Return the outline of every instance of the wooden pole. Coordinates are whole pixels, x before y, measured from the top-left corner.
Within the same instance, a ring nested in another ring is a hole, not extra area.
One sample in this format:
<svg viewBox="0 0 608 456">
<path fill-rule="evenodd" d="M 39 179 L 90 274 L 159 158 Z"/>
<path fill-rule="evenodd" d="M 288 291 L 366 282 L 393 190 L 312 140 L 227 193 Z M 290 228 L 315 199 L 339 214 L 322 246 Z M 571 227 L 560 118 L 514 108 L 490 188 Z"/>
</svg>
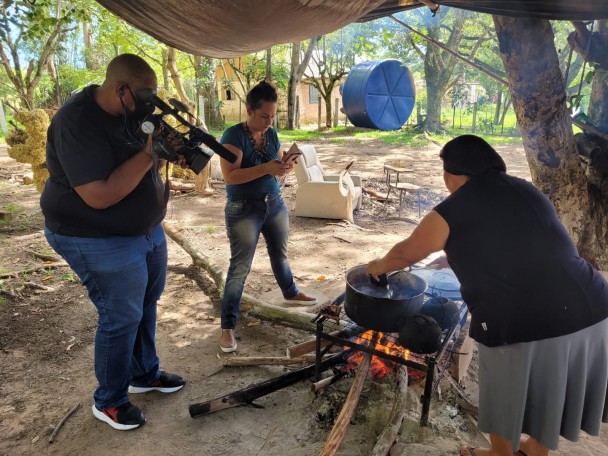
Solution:
<svg viewBox="0 0 608 456">
<path fill-rule="evenodd" d="M 329 386 L 337 381 L 346 375 L 346 372 L 341 372 L 337 374 L 323 379 L 318 381 L 311 384 L 311 391 L 315 393 Z"/>
<path fill-rule="evenodd" d="M 300 110 L 299 95 L 296 95 L 295 110 L 295 120 L 294 125 L 295 123 L 295 128 L 298 129 L 300 128 Z"/>
<path fill-rule="evenodd" d="M 349 424 L 359 400 L 369 369 L 371 363 L 372 355 L 366 352 L 358 367 L 354 382 L 337 419 L 336 420 L 320 456 L 331 456 L 335 455 L 344 437 Z"/>
<path fill-rule="evenodd" d="M 398 370 L 398 386 L 397 392 L 389 418 L 386 426 L 380 435 L 374 447 L 370 456 L 386 456 L 389 452 L 396 439 L 407 409 L 406 407 L 407 397 L 408 381 L 407 366 L 400 366 Z"/>
<path fill-rule="evenodd" d="M 286 353 L 287 358 L 296 358 L 311 352 L 315 350 L 316 344 L 316 339 L 312 339 L 310 340 L 287 348 Z M 330 341 L 323 339 L 321 342 L 321 348 L 323 348 L 334 343 Z M 341 331 L 334 331 L 329 334 L 336 337 L 340 335 Z"/>
</svg>

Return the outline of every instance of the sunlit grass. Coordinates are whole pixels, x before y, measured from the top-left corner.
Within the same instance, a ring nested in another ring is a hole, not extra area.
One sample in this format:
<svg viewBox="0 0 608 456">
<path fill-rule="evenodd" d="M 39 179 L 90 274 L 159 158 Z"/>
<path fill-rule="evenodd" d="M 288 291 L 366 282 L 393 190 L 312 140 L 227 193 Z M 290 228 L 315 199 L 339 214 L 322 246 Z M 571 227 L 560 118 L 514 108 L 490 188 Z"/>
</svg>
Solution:
<svg viewBox="0 0 608 456">
<path fill-rule="evenodd" d="M 351 143 L 362 144 L 372 141 L 378 141 L 390 146 L 401 146 L 415 148 L 423 148 L 435 143 L 444 144 L 454 137 L 472 133 L 472 114 L 463 110 L 462 112 L 456 111 L 455 127 L 452 127 L 452 111 L 443 112 L 442 119 L 446 134 L 424 134 L 408 126 L 392 131 L 384 131 L 341 125 L 333 128 L 318 130 L 314 124 L 304 128 L 292 130 L 278 129 L 279 140 L 283 144 L 288 144 L 294 142 L 326 141 L 333 144 L 344 144 Z M 478 126 L 474 134 L 483 138 L 491 144 L 496 146 L 521 143 L 521 139 L 516 133 L 514 112 L 509 111 L 503 126 L 490 126 L 490 111 L 486 112 L 478 112 L 477 119 Z M 224 131 L 211 130 L 212 134 L 219 138 Z M 237 123 L 235 122 L 226 122 L 226 128 Z M 480 119 L 485 119 L 482 129 Z M 488 131 L 493 128 L 493 132 Z"/>
</svg>

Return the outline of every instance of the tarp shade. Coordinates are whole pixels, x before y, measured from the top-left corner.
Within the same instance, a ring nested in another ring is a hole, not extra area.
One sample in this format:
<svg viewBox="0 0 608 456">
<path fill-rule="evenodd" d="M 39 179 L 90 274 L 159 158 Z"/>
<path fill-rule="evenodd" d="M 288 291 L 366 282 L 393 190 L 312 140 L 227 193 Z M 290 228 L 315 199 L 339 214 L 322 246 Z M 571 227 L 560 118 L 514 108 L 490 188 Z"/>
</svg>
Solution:
<svg viewBox="0 0 608 456">
<path fill-rule="evenodd" d="M 306 40 L 317 35 L 326 34 L 348 25 L 382 4 L 385 0 L 183 0 L 96 0 L 103 6 L 132 25 L 168 45 L 192 54 L 214 57 L 236 57 L 266 49 L 276 44 Z"/>
<path fill-rule="evenodd" d="M 424 5 L 414 0 L 203 0 L 96 0 L 103 6 L 132 25 L 168 45 L 188 53 L 213 57 L 236 57 L 263 50 L 276 44 L 300 41 L 319 35 L 329 33 L 356 21 L 365 21 Z M 449 1 L 436 1 L 438 4 L 492 14 L 534 17 L 550 19 L 577 20 L 608 18 L 608 0 L 453 0 Z"/>
<path fill-rule="evenodd" d="M 440 5 L 496 15 L 523 17 L 534 17 L 553 20 L 581 20 L 608 19 L 608 0 L 453 0 L 447 1 L 437 0 L 433 2 Z M 368 21 L 412 8 L 411 2 L 407 2 L 396 0 L 390 0 L 359 19 L 359 21 Z"/>
</svg>

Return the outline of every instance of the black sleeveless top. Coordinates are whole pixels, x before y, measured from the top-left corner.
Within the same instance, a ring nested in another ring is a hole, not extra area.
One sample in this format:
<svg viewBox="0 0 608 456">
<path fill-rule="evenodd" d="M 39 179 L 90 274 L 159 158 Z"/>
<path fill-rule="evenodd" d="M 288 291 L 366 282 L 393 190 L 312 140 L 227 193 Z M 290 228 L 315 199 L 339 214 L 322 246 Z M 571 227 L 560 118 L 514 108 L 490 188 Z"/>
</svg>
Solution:
<svg viewBox="0 0 608 456">
<path fill-rule="evenodd" d="M 460 282 L 463 299 L 470 309 L 472 320 L 470 336 L 487 347 L 539 340 L 569 334 L 590 326 L 608 317 L 608 284 L 592 266 L 579 256 L 576 248 L 560 221 L 549 199 L 528 181 L 497 172 L 489 172 L 484 175 L 473 177 L 434 209 L 448 222 L 450 232 L 444 249 L 449 263 Z"/>
</svg>

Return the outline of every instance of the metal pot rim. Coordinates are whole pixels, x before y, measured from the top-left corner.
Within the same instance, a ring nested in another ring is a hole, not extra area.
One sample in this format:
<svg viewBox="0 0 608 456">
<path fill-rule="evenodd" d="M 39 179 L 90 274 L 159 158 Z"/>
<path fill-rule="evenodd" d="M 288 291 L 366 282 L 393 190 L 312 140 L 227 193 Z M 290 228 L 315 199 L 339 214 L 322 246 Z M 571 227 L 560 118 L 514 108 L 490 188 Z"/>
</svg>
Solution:
<svg viewBox="0 0 608 456">
<path fill-rule="evenodd" d="M 408 271 L 402 270 L 395 271 L 398 272 L 402 272 L 412 276 L 416 282 L 420 283 L 420 290 L 415 294 L 409 297 L 378 297 L 370 296 L 360 291 L 353 285 L 349 279 L 349 275 L 355 271 L 363 268 L 367 265 L 358 265 L 350 268 L 345 274 L 345 280 L 346 284 L 352 291 L 361 296 L 367 298 L 389 302 L 396 301 L 400 301 L 409 300 L 413 299 L 422 294 L 426 293 L 428 288 L 428 284 L 425 280 L 418 276 Z"/>
</svg>

